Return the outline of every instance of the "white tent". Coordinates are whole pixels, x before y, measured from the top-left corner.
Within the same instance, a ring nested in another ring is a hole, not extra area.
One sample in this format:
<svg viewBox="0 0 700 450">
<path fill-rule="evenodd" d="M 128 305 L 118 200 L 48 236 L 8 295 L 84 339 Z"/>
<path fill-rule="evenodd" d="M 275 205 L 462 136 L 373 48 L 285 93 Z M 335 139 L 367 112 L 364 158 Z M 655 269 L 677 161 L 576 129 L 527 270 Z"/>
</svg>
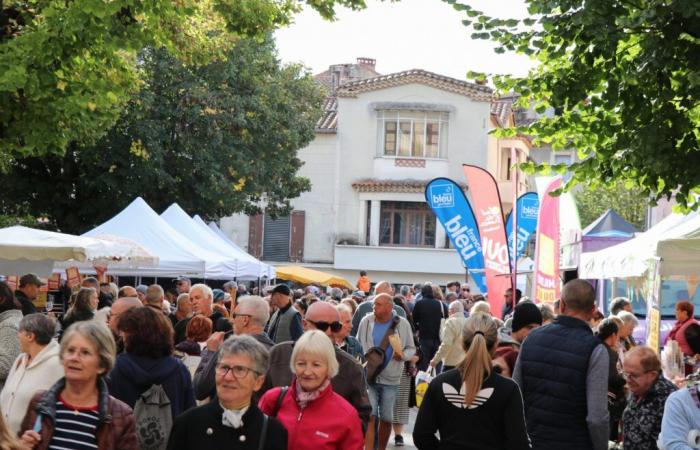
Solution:
<svg viewBox="0 0 700 450">
<path fill-rule="evenodd" d="M 118 242 L 35 229 L 21 226 L 14 226 L 0 229 L 0 273 L 11 274 L 20 274 L 32 272 L 47 275 L 51 273 L 55 262 L 70 261 L 78 263 L 84 262 L 110 266 L 117 265 L 156 265 L 159 259 L 149 254 L 134 242 L 126 241 Z"/>
<path fill-rule="evenodd" d="M 184 274 L 215 279 L 232 279 L 235 275 L 235 262 L 199 247 L 169 225 L 139 197 L 113 218 L 94 229 L 84 234 L 85 236 L 113 235 L 130 239 L 140 244 L 150 253 L 159 257 L 160 261 L 157 267 L 140 267 L 132 269 L 125 269 L 109 270 L 116 275 L 149 276 L 174 276 Z"/>
<path fill-rule="evenodd" d="M 236 269 L 235 274 L 235 278 L 248 279 L 255 279 L 260 278 L 266 275 L 260 262 L 255 259 L 241 250 L 231 246 L 216 235 L 212 234 L 209 228 L 204 229 L 197 223 L 178 205 L 174 203 L 160 215 L 163 219 L 175 229 L 197 245 L 230 260 L 234 261 Z"/>
<path fill-rule="evenodd" d="M 212 221 L 208 226 L 199 215 L 192 216 L 192 218 L 195 223 L 211 235 L 218 239 L 226 245 L 231 247 L 239 253 L 250 262 L 257 264 L 257 273 L 259 274 L 255 278 L 267 277 L 269 279 L 275 278 L 276 273 L 274 267 L 268 264 L 265 264 L 248 253 L 239 246 L 221 231 L 217 225 Z M 247 277 L 239 277 L 244 279 Z"/>
<path fill-rule="evenodd" d="M 591 279 L 627 278 L 645 276 L 648 269 L 649 261 L 655 258 L 660 258 L 660 276 L 677 275 L 697 275 L 698 267 L 700 260 L 700 215 L 693 213 L 688 215 L 672 214 L 647 231 L 628 241 L 596 252 L 585 253 L 581 255 L 579 274 L 580 278 Z"/>
</svg>

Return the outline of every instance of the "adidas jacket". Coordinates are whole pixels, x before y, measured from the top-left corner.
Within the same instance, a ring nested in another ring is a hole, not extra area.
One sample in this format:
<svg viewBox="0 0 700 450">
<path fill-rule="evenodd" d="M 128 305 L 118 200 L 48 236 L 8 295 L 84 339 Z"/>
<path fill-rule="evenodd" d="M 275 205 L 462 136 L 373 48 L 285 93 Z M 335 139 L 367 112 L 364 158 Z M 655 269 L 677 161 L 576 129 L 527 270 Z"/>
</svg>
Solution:
<svg viewBox="0 0 700 450">
<path fill-rule="evenodd" d="M 413 433 L 413 439 L 417 448 L 422 450 L 433 449 L 448 450 L 452 449 L 489 450 L 523 450 L 531 448 L 525 422 L 522 397 L 518 385 L 512 380 L 493 373 L 482 382 L 482 387 L 471 405 L 464 405 L 464 386 L 459 372 L 454 369 L 445 372 L 433 379 L 426 392 L 418 414 Z M 440 438 L 435 436 L 438 430 Z"/>
</svg>

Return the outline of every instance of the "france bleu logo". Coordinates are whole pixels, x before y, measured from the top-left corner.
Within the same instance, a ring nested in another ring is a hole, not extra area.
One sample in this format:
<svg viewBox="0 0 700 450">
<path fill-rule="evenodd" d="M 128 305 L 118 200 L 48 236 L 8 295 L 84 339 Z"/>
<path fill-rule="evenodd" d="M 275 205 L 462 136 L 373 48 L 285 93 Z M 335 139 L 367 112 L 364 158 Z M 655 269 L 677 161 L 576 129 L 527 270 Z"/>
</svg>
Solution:
<svg viewBox="0 0 700 450">
<path fill-rule="evenodd" d="M 453 184 L 434 184 L 429 187 L 431 204 L 432 208 L 441 208 L 454 207 L 454 199 Z"/>
</svg>

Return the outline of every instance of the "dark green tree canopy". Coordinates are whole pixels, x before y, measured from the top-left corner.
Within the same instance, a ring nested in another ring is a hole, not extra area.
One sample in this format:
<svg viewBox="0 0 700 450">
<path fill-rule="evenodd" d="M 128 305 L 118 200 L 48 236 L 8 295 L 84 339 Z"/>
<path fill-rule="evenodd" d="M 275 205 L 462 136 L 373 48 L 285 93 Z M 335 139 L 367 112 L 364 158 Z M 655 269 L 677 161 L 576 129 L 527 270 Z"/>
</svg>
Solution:
<svg viewBox="0 0 700 450">
<path fill-rule="evenodd" d="M 681 205 L 696 208 L 700 207 L 696 194 L 700 193 L 700 14 L 700 2 L 692 0 L 617 0 L 595 1 L 573 0 L 526 0 L 531 18 L 521 20 L 490 17 L 456 0 L 444 0 L 468 16 L 463 22 L 474 31 L 471 37 L 492 40 L 499 44 L 497 53 L 510 51 L 533 56 L 540 64 L 524 79 L 496 75 L 494 81 L 501 92 L 513 91 L 521 94 L 521 106 L 533 105 L 540 113 L 551 107 L 556 113 L 554 117 L 545 117 L 531 125 L 506 131 L 511 134 L 522 133 L 534 136 L 536 142 L 551 143 L 554 149 L 576 148 L 581 160 L 568 168 L 574 173 L 568 186 L 592 181 L 610 184 L 616 180 L 622 180 L 645 196 L 655 199 L 674 194 Z"/>
<path fill-rule="evenodd" d="M 16 211 L 5 211 L 47 217 L 63 231 L 82 232 L 110 217 L 140 195 L 157 210 L 162 210 L 175 200 L 186 210 L 207 217 L 218 217 L 238 212 L 258 213 L 261 204 L 272 215 L 289 211 L 289 199 L 310 188 L 309 180 L 296 175 L 301 163 L 296 153 L 313 139 L 323 95 L 311 77 L 296 65 L 282 66 L 277 59 L 272 38 L 261 41 L 241 38 L 225 60 L 194 68 L 186 66 L 163 50 L 145 50 L 139 60 L 145 75 L 143 87 L 128 105 L 121 119 L 96 145 L 85 147 L 70 145 L 65 154 L 13 159 L 10 176 L 0 178 L 0 205 L 15 205 Z"/>
</svg>

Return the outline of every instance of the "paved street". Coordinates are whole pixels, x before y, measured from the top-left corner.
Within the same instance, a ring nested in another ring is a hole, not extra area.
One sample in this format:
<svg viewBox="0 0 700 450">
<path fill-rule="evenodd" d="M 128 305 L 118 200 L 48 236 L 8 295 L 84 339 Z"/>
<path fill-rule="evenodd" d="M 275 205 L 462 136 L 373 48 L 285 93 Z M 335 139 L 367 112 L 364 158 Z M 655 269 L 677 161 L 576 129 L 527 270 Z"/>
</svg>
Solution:
<svg viewBox="0 0 700 450">
<path fill-rule="evenodd" d="M 413 444 L 412 433 L 414 424 L 416 419 L 418 408 L 411 408 L 410 413 L 410 417 L 408 425 L 404 427 L 402 434 L 404 438 L 404 443 L 405 443 L 403 447 L 398 447 L 394 445 L 394 437 L 393 432 L 390 438 L 388 448 L 393 449 L 417 449 Z"/>
</svg>

